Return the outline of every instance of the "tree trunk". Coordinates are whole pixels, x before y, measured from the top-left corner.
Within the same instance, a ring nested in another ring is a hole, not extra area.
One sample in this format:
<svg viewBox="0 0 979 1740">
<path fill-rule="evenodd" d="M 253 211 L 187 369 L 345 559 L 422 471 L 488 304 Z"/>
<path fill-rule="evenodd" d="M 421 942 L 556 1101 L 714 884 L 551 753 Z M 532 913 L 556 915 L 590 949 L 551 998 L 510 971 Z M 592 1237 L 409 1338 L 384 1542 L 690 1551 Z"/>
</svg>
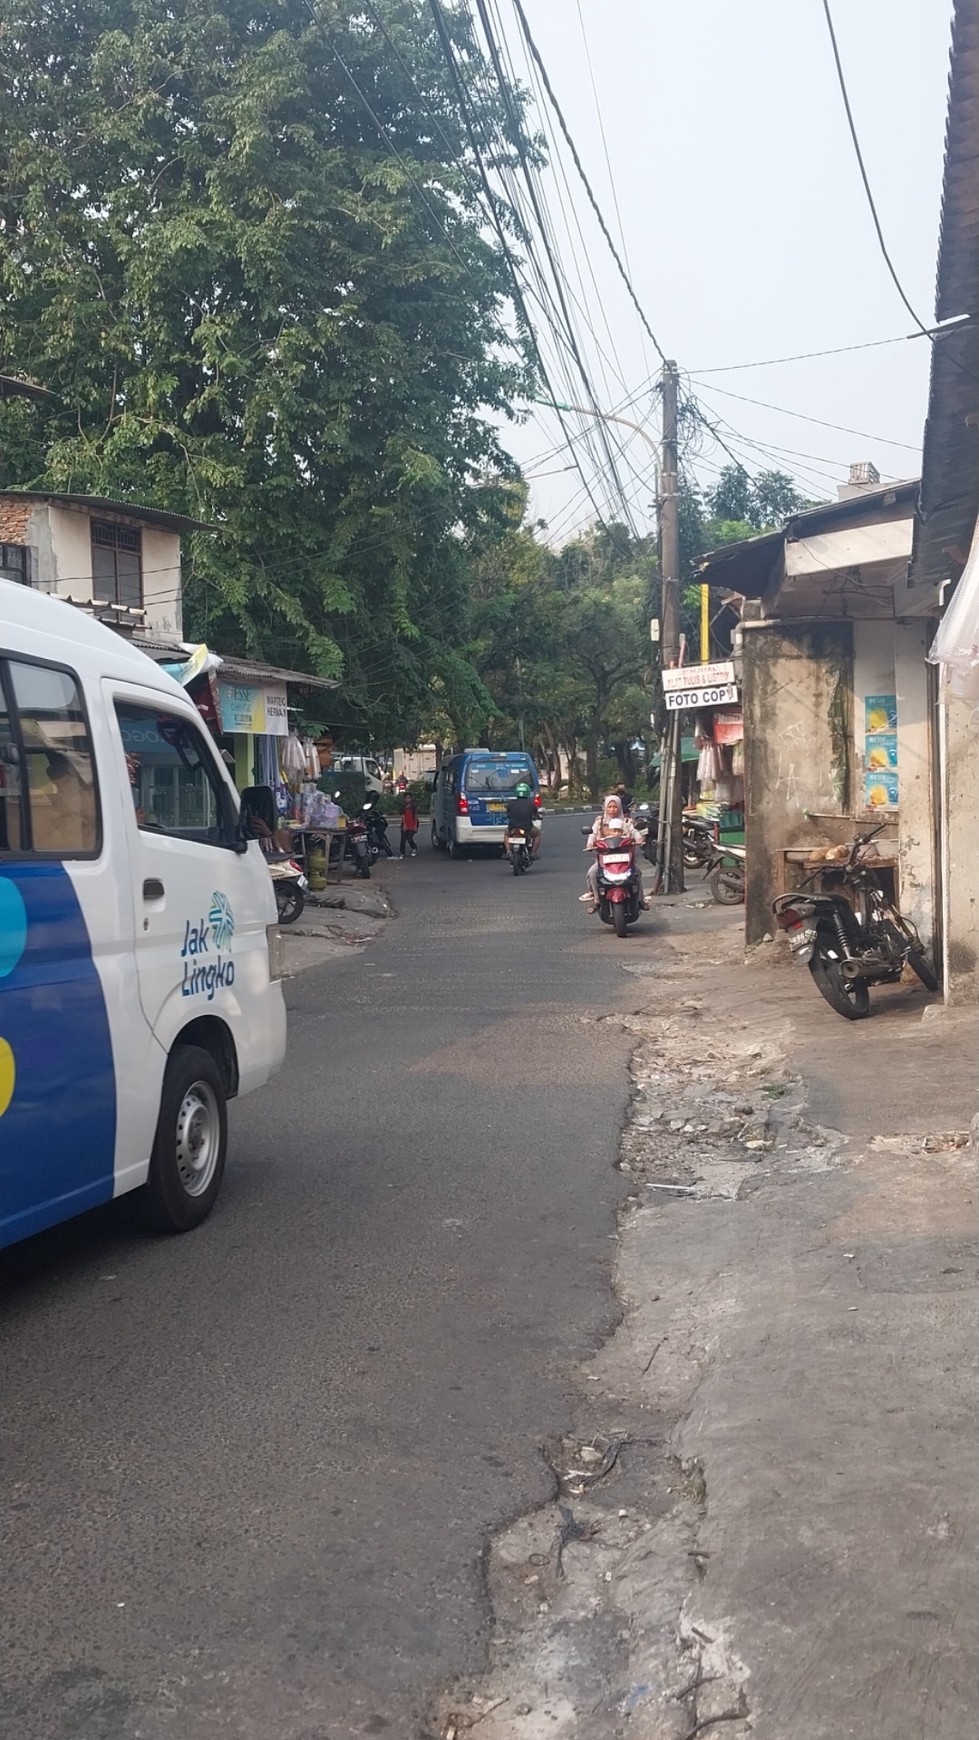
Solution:
<svg viewBox="0 0 979 1740">
<path fill-rule="evenodd" d="M 593 726 L 589 733 L 586 744 L 586 778 L 590 800 L 597 805 L 600 796 L 599 787 L 599 771 L 598 767 L 599 753 L 599 740 L 600 734 L 598 728 Z"/>
</svg>

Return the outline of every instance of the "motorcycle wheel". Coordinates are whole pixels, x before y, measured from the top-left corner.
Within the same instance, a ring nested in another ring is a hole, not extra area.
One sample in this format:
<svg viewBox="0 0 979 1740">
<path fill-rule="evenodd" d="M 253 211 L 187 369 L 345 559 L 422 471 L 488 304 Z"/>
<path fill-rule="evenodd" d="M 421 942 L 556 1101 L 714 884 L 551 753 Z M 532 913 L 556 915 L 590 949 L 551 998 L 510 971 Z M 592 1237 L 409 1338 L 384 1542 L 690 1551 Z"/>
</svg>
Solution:
<svg viewBox="0 0 979 1740">
<path fill-rule="evenodd" d="M 713 898 L 718 904 L 729 905 L 744 903 L 745 893 L 744 879 L 740 873 L 718 865 L 710 874 L 706 881 Z"/>
<path fill-rule="evenodd" d="M 937 992 L 939 988 L 938 980 L 925 955 L 920 945 L 910 949 L 907 957 L 908 963 L 926 989 L 930 992 Z"/>
<path fill-rule="evenodd" d="M 513 847 L 510 853 L 510 857 L 512 869 L 514 876 L 519 876 L 524 868 L 522 858 L 522 854 L 519 848 Z"/>
<path fill-rule="evenodd" d="M 305 899 L 304 891 L 295 885 L 277 885 L 275 889 L 278 921 L 280 925 L 293 924 L 304 911 Z"/>
<path fill-rule="evenodd" d="M 835 1011 L 846 1019 L 855 1020 L 866 1017 L 870 1007 L 869 989 L 866 980 L 844 980 L 839 962 L 822 952 L 818 945 L 809 963 L 810 973 L 819 992 Z"/>
<path fill-rule="evenodd" d="M 685 841 L 683 845 L 682 858 L 684 867 L 688 869 L 695 869 L 704 867 L 707 861 L 707 846 L 706 841 L 702 844 Z"/>
<path fill-rule="evenodd" d="M 628 925 L 625 903 L 620 903 L 613 906 L 613 923 L 616 936 L 620 938 L 626 937 Z"/>
</svg>

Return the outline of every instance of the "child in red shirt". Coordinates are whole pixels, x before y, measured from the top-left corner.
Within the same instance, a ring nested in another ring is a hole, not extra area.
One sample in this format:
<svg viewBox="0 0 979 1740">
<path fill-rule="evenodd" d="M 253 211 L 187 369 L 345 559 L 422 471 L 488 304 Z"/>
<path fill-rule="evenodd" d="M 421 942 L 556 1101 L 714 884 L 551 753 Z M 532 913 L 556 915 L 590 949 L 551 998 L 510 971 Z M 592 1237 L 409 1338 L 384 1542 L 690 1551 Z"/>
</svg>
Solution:
<svg viewBox="0 0 979 1740">
<path fill-rule="evenodd" d="M 399 857 L 403 859 L 406 855 L 406 849 L 412 858 L 417 855 L 415 840 L 419 823 L 415 800 L 410 794 L 406 794 L 401 807 L 401 828 Z"/>
</svg>

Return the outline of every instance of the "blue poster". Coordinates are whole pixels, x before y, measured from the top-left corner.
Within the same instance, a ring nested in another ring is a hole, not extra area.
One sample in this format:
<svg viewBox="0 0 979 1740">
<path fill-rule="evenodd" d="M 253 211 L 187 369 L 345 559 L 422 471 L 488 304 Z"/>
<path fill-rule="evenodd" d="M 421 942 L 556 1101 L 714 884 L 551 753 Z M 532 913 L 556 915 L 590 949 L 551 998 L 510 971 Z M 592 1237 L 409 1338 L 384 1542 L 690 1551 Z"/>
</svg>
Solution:
<svg viewBox="0 0 979 1740">
<path fill-rule="evenodd" d="M 898 807 L 898 776 L 896 771 L 872 771 L 868 768 L 865 772 L 865 803 L 867 808 L 871 810 L 893 809 Z"/>
<path fill-rule="evenodd" d="M 865 733 L 868 737 L 890 732 L 897 732 L 897 714 L 896 697 L 893 693 L 887 695 L 868 695 L 865 699 Z"/>
</svg>

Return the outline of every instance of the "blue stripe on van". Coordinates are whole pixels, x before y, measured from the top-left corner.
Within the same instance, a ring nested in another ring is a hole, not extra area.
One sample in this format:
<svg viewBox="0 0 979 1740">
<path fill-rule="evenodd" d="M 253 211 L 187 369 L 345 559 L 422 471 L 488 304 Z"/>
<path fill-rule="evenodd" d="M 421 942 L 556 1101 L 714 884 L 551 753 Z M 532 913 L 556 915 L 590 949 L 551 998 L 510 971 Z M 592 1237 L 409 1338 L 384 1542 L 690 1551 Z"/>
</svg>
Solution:
<svg viewBox="0 0 979 1740">
<path fill-rule="evenodd" d="M 60 862 L 33 862 L 0 868 L 0 1244 L 12 1243 L 112 1197 L 116 1127 L 116 1089 L 108 1015 L 85 921 L 69 874 Z"/>
</svg>

